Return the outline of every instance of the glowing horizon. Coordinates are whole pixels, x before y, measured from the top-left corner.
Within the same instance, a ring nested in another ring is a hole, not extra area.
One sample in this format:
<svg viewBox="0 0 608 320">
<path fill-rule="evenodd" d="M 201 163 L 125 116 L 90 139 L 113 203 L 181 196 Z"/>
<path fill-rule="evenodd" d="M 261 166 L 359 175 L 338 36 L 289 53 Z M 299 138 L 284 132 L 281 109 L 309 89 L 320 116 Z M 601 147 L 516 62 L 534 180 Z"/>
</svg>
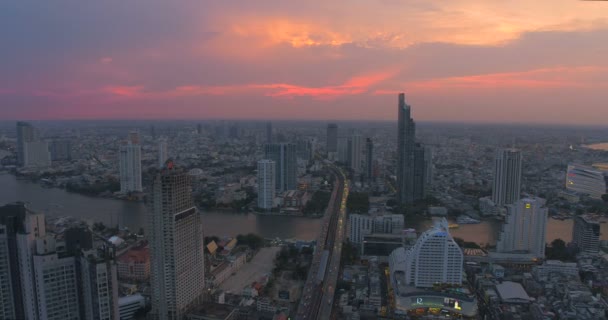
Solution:
<svg viewBox="0 0 608 320">
<path fill-rule="evenodd" d="M 0 4 L 0 17 L 8 24 L 0 32 L 5 41 L 0 80 L 0 120 L 125 119 L 220 119 L 395 120 L 397 113 L 397 92 L 404 92 L 417 121 L 458 122 L 510 122 L 604 125 L 608 117 L 605 95 L 608 81 L 608 2 L 538 0 L 533 3 L 521 0 L 491 3 L 481 0 L 458 0 L 449 2 L 410 0 L 353 1 L 346 5 L 342 2 L 313 0 L 302 3 L 286 3 L 278 1 L 182 2 L 178 5 L 159 0 L 135 0 L 128 3 L 93 2 L 85 4 L 66 2 L 43 3 L 24 1 Z"/>
</svg>

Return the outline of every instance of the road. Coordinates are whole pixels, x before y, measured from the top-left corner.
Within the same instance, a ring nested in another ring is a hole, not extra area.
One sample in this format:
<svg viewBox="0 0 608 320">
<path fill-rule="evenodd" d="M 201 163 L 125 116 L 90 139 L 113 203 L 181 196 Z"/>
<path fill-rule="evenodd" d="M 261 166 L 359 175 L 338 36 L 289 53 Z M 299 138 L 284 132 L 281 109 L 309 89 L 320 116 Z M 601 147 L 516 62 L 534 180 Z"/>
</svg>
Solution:
<svg viewBox="0 0 608 320">
<path fill-rule="evenodd" d="M 348 195 L 348 183 L 342 170 L 332 164 L 327 163 L 334 173 L 335 179 L 334 188 L 324 218 L 323 228 L 320 233 L 312 263 L 296 315 L 296 320 L 329 319 L 332 311 L 335 289 L 340 269 L 340 262 L 342 246 L 345 234 L 346 224 L 346 202 Z M 324 252 L 328 252 L 328 259 L 323 261 L 322 257 Z"/>
<path fill-rule="evenodd" d="M 224 281 L 219 287 L 226 292 L 238 294 L 242 292 L 243 288 L 248 286 L 255 281 L 259 281 L 263 276 L 271 273 L 274 266 L 274 260 L 281 247 L 265 247 L 260 249 L 258 253 L 253 257 L 251 261 L 242 266 L 235 274 Z"/>
</svg>

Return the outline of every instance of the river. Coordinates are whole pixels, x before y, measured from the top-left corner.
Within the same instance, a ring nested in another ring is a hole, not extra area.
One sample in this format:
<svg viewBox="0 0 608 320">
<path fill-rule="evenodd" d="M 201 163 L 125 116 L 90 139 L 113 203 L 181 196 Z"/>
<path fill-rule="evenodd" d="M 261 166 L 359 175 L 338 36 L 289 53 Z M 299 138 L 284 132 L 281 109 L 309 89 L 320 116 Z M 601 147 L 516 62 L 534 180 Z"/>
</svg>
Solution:
<svg viewBox="0 0 608 320">
<path fill-rule="evenodd" d="M 91 197 L 69 192 L 56 188 L 46 188 L 29 181 L 16 179 L 12 174 L 0 174 L 0 205 L 12 202 L 20 201 L 28 203 L 29 207 L 34 210 L 50 216 L 68 216 L 75 217 L 88 222 L 100 221 L 108 225 L 118 225 L 136 231 L 141 227 L 145 230 L 147 207 L 142 203 Z M 233 236 L 238 234 L 255 233 L 264 237 L 273 238 L 278 237 L 283 239 L 292 238 L 306 240 L 314 240 L 318 234 L 321 224 L 321 219 L 298 217 L 274 216 L 260 216 L 249 213 L 236 213 L 228 211 L 203 211 L 203 227 L 205 235 L 228 236 Z"/>
<path fill-rule="evenodd" d="M 20 201 L 26 202 L 33 210 L 45 213 L 50 216 L 67 216 L 76 217 L 89 222 L 100 221 L 108 225 L 120 225 L 136 231 L 141 227 L 145 229 L 147 207 L 142 203 L 91 197 L 68 192 L 62 189 L 52 188 L 45 188 L 36 183 L 17 179 L 11 174 L 0 174 L 0 205 L 11 202 Z M 317 236 L 321 226 L 321 219 L 299 217 L 271 216 L 257 215 L 249 213 L 237 213 L 226 211 L 203 211 L 203 227 L 205 235 L 228 236 L 233 236 L 237 234 L 254 233 L 269 238 L 279 237 L 283 239 L 292 238 L 306 240 L 312 240 Z M 451 234 L 464 240 L 481 244 L 495 244 L 500 228 L 500 221 L 487 220 L 479 224 L 462 225 L 458 228 L 450 230 Z M 570 241 L 573 221 L 549 219 L 547 227 L 547 243 L 559 237 L 565 241 Z M 608 240 L 608 224 L 601 224 L 602 239 Z M 424 221 L 418 226 L 413 226 L 420 230 L 425 230 L 431 225 L 433 221 Z"/>
</svg>

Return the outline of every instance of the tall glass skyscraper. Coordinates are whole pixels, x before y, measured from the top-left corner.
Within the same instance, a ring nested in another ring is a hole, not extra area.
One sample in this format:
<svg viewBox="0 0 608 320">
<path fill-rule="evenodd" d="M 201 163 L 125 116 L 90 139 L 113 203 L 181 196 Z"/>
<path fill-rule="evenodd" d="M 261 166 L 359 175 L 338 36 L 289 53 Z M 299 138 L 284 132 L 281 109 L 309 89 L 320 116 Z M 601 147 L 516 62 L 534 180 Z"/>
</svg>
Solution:
<svg viewBox="0 0 608 320">
<path fill-rule="evenodd" d="M 426 170 L 425 151 L 423 145 L 415 143 L 415 123 L 411 116 L 411 107 L 405 103 L 404 93 L 400 93 L 398 103 L 398 125 L 397 170 L 397 202 L 401 205 L 411 204 L 415 201 L 425 197 L 425 174 Z"/>
<path fill-rule="evenodd" d="M 280 192 L 288 190 L 295 190 L 297 186 L 297 176 L 296 145 L 288 143 L 282 143 L 278 144 L 269 144 L 265 145 L 265 158 L 275 162 L 275 181 L 276 189 Z"/>
</svg>

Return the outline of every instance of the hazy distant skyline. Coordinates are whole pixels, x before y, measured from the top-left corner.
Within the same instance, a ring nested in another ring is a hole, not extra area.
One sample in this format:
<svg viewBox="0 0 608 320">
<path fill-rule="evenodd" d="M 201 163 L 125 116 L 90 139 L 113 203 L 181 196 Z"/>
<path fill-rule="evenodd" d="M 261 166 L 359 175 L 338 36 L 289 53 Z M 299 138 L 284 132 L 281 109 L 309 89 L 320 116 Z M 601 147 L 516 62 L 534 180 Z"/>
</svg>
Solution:
<svg viewBox="0 0 608 320">
<path fill-rule="evenodd" d="M 105 119 L 288 119 L 397 120 L 397 92 L 405 92 L 407 102 L 413 106 L 413 117 L 419 121 L 558 123 L 602 125 L 608 122 L 608 40 L 608 2 L 563 0 L 512 1 L 458 0 L 451 1 L 405 0 L 354 0 L 349 2 L 320 0 L 297 2 L 272 0 L 198 1 L 143 0 L 78 2 L 76 1 L 2 1 L 0 8 L 2 55 L 0 62 L 0 120 Z"/>
</svg>

